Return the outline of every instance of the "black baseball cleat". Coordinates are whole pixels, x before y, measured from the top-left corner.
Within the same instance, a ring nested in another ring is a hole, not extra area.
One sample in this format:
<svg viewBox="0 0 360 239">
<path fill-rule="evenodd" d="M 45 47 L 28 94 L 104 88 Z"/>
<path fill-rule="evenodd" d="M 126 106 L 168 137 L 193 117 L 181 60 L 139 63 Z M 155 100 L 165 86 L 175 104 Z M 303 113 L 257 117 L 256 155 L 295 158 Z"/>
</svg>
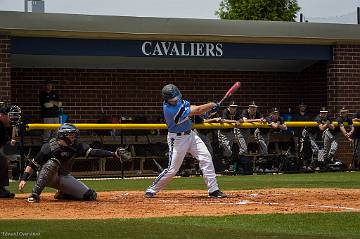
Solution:
<svg viewBox="0 0 360 239">
<path fill-rule="evenodd" d="M 154 194 L 156 193 L 148 192 L 149 191 L 145 192 L 144 197 L 147 198 L 152 198 L 156 195 Z"/>
<path fill-rule="evenodd" d="M 63 192 L 58 190 L 55 194 L 54 197 L 54 199 L 63 200 L 76 200 L 76 198 L 68 194 L 63 193 Z"/>
<path fill-rule="evenodd" d="M 33 193 L 28 197 L 27 202 L 32 203 L 39 203 L 40 201 L 40 196 L 34 193 Z"/>
<path fill-rule="evenodd" d="M 54 197 L 54 199 L 63 200 L 61 199 L 66 199 L 66 197 L 64 193 L 58 190 L 55 194 Z"/>
<path fill-rule="evenodd" d="M 217 190 L 213 192 L 211 194 L 210 192 L 208 197 L 215 198 L 224 198 L 228 196 L 219 190 Z"/>
<path fill-rule="evenodd" d="M 10 192 L 5 188 L 0 188 L 0 198 L 4 198 L 11 199 L 15 197 L 15 194 Z"/>
</svg>

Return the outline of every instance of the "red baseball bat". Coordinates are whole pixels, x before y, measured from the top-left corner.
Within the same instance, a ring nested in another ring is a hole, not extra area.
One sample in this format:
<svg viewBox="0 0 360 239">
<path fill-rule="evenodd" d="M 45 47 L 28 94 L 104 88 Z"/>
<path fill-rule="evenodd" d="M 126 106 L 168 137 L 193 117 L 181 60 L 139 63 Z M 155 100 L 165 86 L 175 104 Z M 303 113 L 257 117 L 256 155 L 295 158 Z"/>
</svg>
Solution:
<svg viewBox="0 0 360 239">
<path fill-rule="evenodd" d="M 235 92 L 240 88 L 241 84 L 240 82 L 236 82 L 227 92 L 224 97 L 220 100 L 219 104 L 221 104 L 224 100 L 228 98 Z"/>
</svg>

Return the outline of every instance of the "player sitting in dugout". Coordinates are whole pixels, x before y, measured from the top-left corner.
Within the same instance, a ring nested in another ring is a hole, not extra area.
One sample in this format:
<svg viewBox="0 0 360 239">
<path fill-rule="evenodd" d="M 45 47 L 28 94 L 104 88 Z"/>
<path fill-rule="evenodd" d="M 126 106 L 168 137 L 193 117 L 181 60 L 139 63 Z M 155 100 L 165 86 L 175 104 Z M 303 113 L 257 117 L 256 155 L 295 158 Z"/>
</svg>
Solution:
<svg viewBox="0 0 360 239">
<path fill-rule="evenodd" d="M 54 197 L 57 199 L 84 200 L 92 201 L 97 199 L 97 195 L 95 191 L 73 177 L 70 173 L 72 169 L 72 166 L 76 157 L 113 157 L 121 159 L 124 158 L 128 158 L 128 153 L 122 148 L 118 148 L 115 152 L 99 149 L 93 149 L 84 143 L 78 142 L 79 134 L 79 130 L 72 124 L 64 123 L 58 130 L 56 138 L 51 139 L 48 143 L 44 143 L 39 153 L 30 161 L 21 178 L 19 185 L 19 190 L 22 191 L 31 175 L 34 170 L 40 170 L 34 187 L 31 194 L 26 201 L 33 203 L 40 201 L 40 195 L 46 186 L 54 188 L 58 190 Z"/>
</svg>

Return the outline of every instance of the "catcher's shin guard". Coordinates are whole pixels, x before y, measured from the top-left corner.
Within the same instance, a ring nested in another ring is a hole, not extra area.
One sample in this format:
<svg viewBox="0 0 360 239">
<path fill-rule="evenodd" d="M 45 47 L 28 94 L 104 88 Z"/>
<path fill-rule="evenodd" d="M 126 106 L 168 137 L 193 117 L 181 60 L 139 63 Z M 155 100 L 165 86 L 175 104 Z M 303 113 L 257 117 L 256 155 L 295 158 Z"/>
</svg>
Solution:
<svg viewBox="0 0 360 239">
<path fill-rule="evenodd" d="M 32 191 L 33 194 L 40 195 L 43 190 L 45 187 L 56 173 L 57 173 L 60 166 L 60 164 L 58 160 L 54 159 L 50 159 L 45 163 L 40 171 L 39 176 L 38 174 L 37 180 L 34 187 Z"/>
</svg>

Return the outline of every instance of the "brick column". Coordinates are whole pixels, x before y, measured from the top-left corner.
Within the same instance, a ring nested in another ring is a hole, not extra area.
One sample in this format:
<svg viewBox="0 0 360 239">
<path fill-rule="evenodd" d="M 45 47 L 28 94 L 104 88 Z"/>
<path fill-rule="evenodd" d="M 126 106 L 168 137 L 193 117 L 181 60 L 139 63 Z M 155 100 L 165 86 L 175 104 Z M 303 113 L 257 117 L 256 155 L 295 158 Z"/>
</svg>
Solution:
<svg viewBox="0 0 360 239">
<path fill-rule="evenodd" d="M 336 114 L 342 106 L 347 107 L 350 111 L 352 113 L 360 111 L 360 97 L 359 93 L 360 89 L 360 45 L 335 45 L 333 52 L 333 61 L 329 65 L 327 73 L 328 83 L 327 89 L 328 91 L 328 106 L 332 116 Z M 351 162 L 352 156 L 352 151 L 348 141 L 345 140 L 344 137 L 340 136 L 340 142 L 338 154 L 337 153 L 338 158 L 348 163 Z"/>
<path fill-rule="evenodd" d="M 10 38 L 7 36 L 0 35 L 0 101 L 3 101 L 10 102 L 11 98 L 11 79 L 10 72 L 11 74 L 10 57 Z"/>
</svg>

